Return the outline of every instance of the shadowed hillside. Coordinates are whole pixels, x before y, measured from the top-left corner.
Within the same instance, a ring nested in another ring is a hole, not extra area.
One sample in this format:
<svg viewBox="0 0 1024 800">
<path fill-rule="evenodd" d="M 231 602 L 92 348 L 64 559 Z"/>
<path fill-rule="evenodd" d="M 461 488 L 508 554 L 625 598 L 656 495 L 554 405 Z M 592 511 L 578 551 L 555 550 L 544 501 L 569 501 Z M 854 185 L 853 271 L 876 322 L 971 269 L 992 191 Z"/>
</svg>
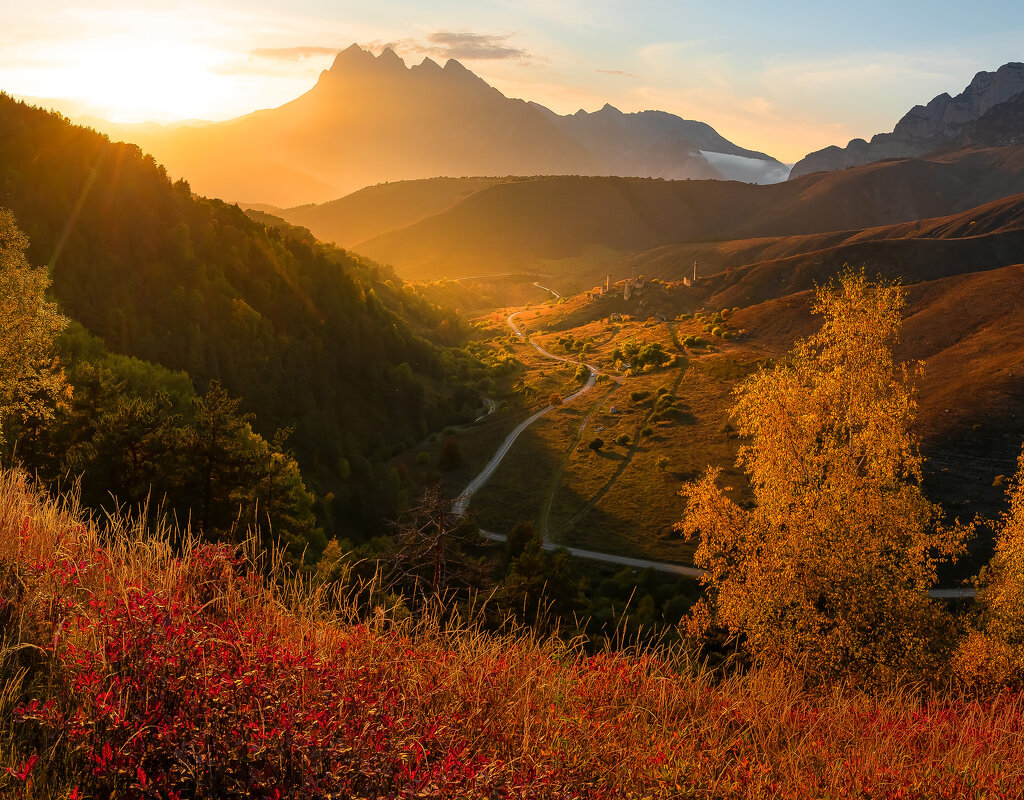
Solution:
<svg viewBox="0 0 1024 800">
<path fill-rule="evenodd" d="M 1024 196 L 1018 194 L 954 215 L 868 229 L 801 236 L 740 240 L 717 244 L 668 246 L 644 255 L 636 262 L 647 272 L 669 278 L 686 276 L 693 260 L 698 260 L 703 274 L 711 273 L 699 284 L 710 306 L 749 305 L 791 293 L 807 290 L 841 270 L 844 264 L 869 265 L 873 274 L 913 282 L 1016 264 L 1024 257 Z"/>
<path fill-rule="evenodd" d="M 304 231 L 269 229 L 249 219 L 237 207 L 193 196 L 186 182 L 171 184 L 163 170 L 133 145 L 113 144 L 99 134 L 2 96 L 0 100 L 0 200 L 9 205 L 31 241 L 30 262 L 52 265 L 53 290 L 63 310 L 114 351 L 187 372 L 201 391 L 215 378 L 242 400 L 244 410 L 255 413 L 257 429 L 269 437 L 277 428 L 294 427 L 293 444 L 304 472 L 321 493 L 333 492 L 335 511 L 353 526 L 374 526 L 385 508 L 398 502 L 398 481 L 381 472 L 380 461 L 463 413 L 471 414 L 476 394 L 453 376 L 454 356 L 412 331 L 435 332 L 446 318 L 443 312 L 407 293 L 377 266 L 317 243 Z"/>
<path fill-rule="evenodd" d="M 419 279 L 536 268 L 540 261 L 572 258 L 595 246 L 620 252 L 624 260 L 665 245 L 857 230 L 961 212 L 987 202 L 1024 191 L 1024 148 L 1005 147 L 874 164 L 834 173 L 820 173 L 769 186 L 713 181 L 664 181 L 647 179 L 544 177 L 487 186 L 424 218 L 351 245 L 353 249 L 394 265 L 402 276 Z M 313 226 L 314 234 L 326 229 Z"/>
</svg>

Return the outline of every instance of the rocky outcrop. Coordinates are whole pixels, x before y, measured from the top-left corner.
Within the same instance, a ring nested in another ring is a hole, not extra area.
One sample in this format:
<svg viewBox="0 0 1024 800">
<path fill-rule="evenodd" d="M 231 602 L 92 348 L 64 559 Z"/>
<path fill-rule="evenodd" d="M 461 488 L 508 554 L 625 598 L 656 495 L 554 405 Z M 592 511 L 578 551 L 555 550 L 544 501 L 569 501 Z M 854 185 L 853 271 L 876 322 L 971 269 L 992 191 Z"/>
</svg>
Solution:
<svg viewBox="0 0 1024 800">
<path fill-rule="evenodd" d="M 868 142 L 863 139 L 854 139 L 844 148 L 833 146 L 811 153 L 795 165 L 790 174 L 790 179 L 814 172 L 828 171 L 890 159 L 922 156 L 955 141 L 968 126 L 998 106 L 1024 92 L 1024 63 L 1011 62 L 992 72 L 979 72 L 961 94 L 953 97 L 943 92 L 925 105 L 914 106 L 896 125 L 891 133 L 878 133 Z"/>
<path fill-rule="evenodd" d="M 968 124 L 950 145 L 950 149 L 964 149 L 970 147 L 1000 147 L 1024 144 L 1024 91 L 1009 100 L 994 107 L 976 121 Z"/>
</svg>

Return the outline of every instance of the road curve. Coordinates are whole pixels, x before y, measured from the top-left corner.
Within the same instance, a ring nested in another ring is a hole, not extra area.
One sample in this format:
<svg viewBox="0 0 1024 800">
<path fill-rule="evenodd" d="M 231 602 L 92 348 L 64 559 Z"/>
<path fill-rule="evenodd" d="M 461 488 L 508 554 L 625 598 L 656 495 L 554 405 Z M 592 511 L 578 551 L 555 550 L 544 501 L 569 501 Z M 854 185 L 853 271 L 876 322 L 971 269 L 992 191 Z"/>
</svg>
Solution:
<svg viewBox="0 0 1024 800">
<path fill-rule="evenodd" d="M 629 557 L 571 547 L 567 547 L 551 542 L 544 542 L 543 549 L 551 551 L 558 550 L 565 550 L 573 557 L 642 569 L 647 569 L 674 574 L 686 577 L 701 578 L 705 572 L 698 568 L 669 563 Z M 976 590 L 967 588 L 934 588 L 929 591 L 929 595 L 932 599 L 949 600 L 973 599 L 976 595 Z M 480 535 L 487 540 L 502 543 L 507 541 L 507 536 L 480 529 Z"/>
<path fill-rule="evenodd" d="M 534 282 L 533 285 L 543 290 L 548 292 L 553 295 L 555 299 L 560 299 L 563 297 L 559 293 L 554 290 L 542 285 L 538 282 Z"/>
<path fill-rule="evenodd" d="M 549 404 L 519 424 L 504 440 L 492 458 L 456 499 L 452 506 L 453 513 L 460 515 L 464 514 L 469 505 L 474 494 L 487 483 L 517 439 L 529 426 L 555 408 Z M 586 365 L 590 371 L 587 382 L 580 389 L 564 398 L 562 402 L 567 402 L 588 391 L 596 384 L 597 373 L 594 367 Z M 552 354 L 531 340 L 534 348 L 547 357 L 559 361 L 568 362 L 570 359 Z M 517 326 L 513 319 L 519 312 L 515 312 L 507 317 L 507 322 L 518 337 L 523 337 L 522 329 Z"/>
<path fill-rule="evenodd" d="M 551 542 L 544 542 L 543 548 L 550 551 L 565 550 L 574 557 L 641 569 L 648 569 L 680 575 L 686 577 L 699 578 L 703 573 L 701 569 L 670 563 L 616 555 L 572 547 L 568 547 Z M 507 536 L 480 529 L 480 533 L 482 537 L 490 541 L 499 542 L 507 542 Z"/>
<path fill-rule="evenodd" d="M 698 579 L 705 573 L 696 567 L 617 555 L 573 547 L 565 547 L 553 542 L 545 541 L 542 547 L 546 550 L 564 549 L 574 557 L 641 569 L 649 569 Z M 509 451 L 519 435 L 537 420 L 555 408 L 549 405 L 532 415 L 517 426 L 506 438 L 490 461 L 454 501 L 452 511 L 459 515 L 464 514 L 474 494 L 488 481 Z M 975 596 L 975 590 L 966 588 L 948 589 L 934 588 L 928 592 L 933 599 L 969 599 Z M 590 390 L 596 383 L 597 370 L 588 364 L 590 371 L 588 382 L 580 389 L 563 399 L 566 402 Z M 568 362 L 572 359 L 553 354 L 530 339 L 530 344 L 541 354 L 553 360 Z M 507 536 L 480 529 L 480 534 L 486 539 L 497 542 L 507 541 Z M 516 335 L 523 338 L 523 331 L 513 320 L 521 311 L 508 315 L 507 323 Z"/>
</svg>

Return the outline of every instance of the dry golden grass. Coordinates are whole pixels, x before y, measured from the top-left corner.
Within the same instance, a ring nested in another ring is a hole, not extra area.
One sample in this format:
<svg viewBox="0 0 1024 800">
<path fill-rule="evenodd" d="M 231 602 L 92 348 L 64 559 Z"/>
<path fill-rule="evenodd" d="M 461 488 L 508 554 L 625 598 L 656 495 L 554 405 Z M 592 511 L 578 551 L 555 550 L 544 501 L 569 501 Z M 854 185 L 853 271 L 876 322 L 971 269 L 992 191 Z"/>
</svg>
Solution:
<svg viewBox="0 0 1024 800">
<path fill-rule="evenodd" d="M 1024 701 L 1015 693 L 985 703 L 896 691 L 870 696 L 846 685 L 811 692 L 792 671 L 764 666 L 717 681 L 678 652 L 630 651 L 589 656 L 572 642 L 537 639 L 522 629 L 498 636 L 437 613 L 398 623 L 379 613 L 364 620 L 340 598 L 269 565 L 265 579 L 245 572 L 255 554 L 199 581 L 196 564 L 207 564 L 208 548 L 167 528 L 150 533 L 123 519 L 108 520 L 102 528 L 84 523 L 72 500 L 46 500 L 17 472 L 0 475 L 0 560 L 4 568 L 4 657 L 0 693 L 3 715 L 0 792 L 4 797 L 68 797 L 76 784 L 88 791 L 113 791 L 116 797 L 172 797 L 153 777 L 172 759 L 145 725 L 117 740 L 131 726 L 131 716 L 119 727 L 107 717 L 95 730 L 115 742 L 109 757 L 127 770 L 124 774 L 101 770 L 88 754 L 102 751 L 103 740 L 85 736 L 78 751 L 61 737 L 41 740 L 24 720 L 47 718 L 42 711 L 12 716 L 12 708 L 33 697 L 88 716 L 96 699 L 94 686 L 76 689 L 71 646 L 96 669 L 100 688 L 112 692 L 106 707 L 139 714 L 141 696 L 168 691 L 145 681 L 161 667 L 150 659 L 151 635 L 131 623 L 133 611 L 120 621 L 121 640 L 112 641 L 96 599 L 116 608 L 136 609 L 144 598 L 156 598 L 168 619 L 188 607 L 193 623 L 188 631 L 170 624 L 159 643 L 165 653 L 187 634 L 210 654 L 225 649 L 209 636 L 227 637 L 255 629 L 276 662 L 260 666 L 276 682 L 300 679 L 301 693 L 288 695 L 288 709 L 342 715 L 355 724 L 333 730 L 330 744 L 363 759 L 359 780 L 382 774 L 380 789 L 332 796 L 675 798 L 908 798 L 1019 797 L 1024 774 Z M 280 773 L 277 796 L 267 787 L 217 796 L 322 797 L 297 773 Z M 237 750 L 215 750 L 213 769 L 233 774 Z M 201 778 L 178 792 L 181 797 L 208 796 Z M 378 739 L 371 759 L 359 732 L 372 727 Z M 210 685 L 212 662 L 193 679 L 192 690 Z M 220 711 L 241 726 L 245 709 L 228 705 Z M 123 692 L 126 673 L 141 681 L 138 691 Z M 430 782 L 417 784 L 416 771 L 429 762 Z M 269 735 L 267 747 L 278 754 L 282 742 Z M 351 705 L 369 691 L 376 703 Z M 292 667 L 289 654 L 306 654 Z M 319 691 L 327 682 L 337 693 Z"/>
</svg>

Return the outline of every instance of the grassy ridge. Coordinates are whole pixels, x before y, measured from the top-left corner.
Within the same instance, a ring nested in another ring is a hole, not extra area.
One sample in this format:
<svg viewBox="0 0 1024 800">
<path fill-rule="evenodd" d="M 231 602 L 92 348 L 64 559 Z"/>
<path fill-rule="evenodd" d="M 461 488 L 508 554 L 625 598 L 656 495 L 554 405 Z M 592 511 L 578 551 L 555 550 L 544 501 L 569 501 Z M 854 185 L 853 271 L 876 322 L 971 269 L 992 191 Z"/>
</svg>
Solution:
<svg viewBox="0 0 1024 800">
<path fill-rule="evenodd" d="M 807 692 L 791 674 L 762 668 L 717 682 L 668 653 L 634 652 L 588 656 L 560 640 L 540 642 L 523 633 L 484 635 L 473 627 L 439 623 L 440 616 L 399 624 L 383 616 L 356 620 L 344 604 L 264 563 L 261 570 L 243 553 L 201 545 L 170 531 L 151 539 L 116 518 L 102 531 L 83 523 L 72 502 L 43 499 L 18 472 L 0 475 L 0 617 L 4 639 L 0 683 L 0 795 L 27 797 L 316 797 L 616 797 L 1017 797 L 1021 771 L 1024 704 L 1016 694 L 985 703 L 893 693 L 870 698 L 847 686 L 822 695 Z"/>
</svg>

